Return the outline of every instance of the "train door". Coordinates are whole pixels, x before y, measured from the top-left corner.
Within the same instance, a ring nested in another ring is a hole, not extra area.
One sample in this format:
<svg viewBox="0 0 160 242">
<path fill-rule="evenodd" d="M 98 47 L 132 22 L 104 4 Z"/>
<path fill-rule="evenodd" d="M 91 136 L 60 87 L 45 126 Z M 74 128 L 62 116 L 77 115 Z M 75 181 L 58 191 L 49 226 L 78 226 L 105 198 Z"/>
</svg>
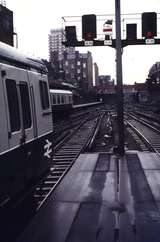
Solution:
<svg viewBox="0 0 160 242">
<path fill-rule="evenodd" d="M 35 106 L 35 115 L 36 115 L 35 119 L 37 128 L 36 127 L 37 133 L 37 137 L 36 141 L 33 146 L 36 158 L 34 159 L 33 166 L 34 176 L 40 177 L 39 176 L 48 169 L 49 170 L 51 162 L 52 162 L 53 150 L 52 146 L 53 140 L 53 126 L 52 111 L 49 93 L 48 80 L 46 75 L 36 72 L 28 71 L 28 74 L 32 91 L 32 96 L 34 100 Z"/>
<path fill-rule="evenodd" d="M 1 76 L 3 76 L 2 78 L 4 90 L 6 98 L 6 103 L 8 107 L 7 113 L 8 133 L 9 147 L 10 149 L 25 143 L 26 142 L 34 138 L 34 128 L 32 124 L 32 116 L 30 100 L 29 86 L 27 73 L 25 70 L 6 65 L 2 65 Z"/>
<path fill-rule="evenodd" d="M 36 107 L 35 113 L 36 117 L 37 133 L 38 136 L 44 135 L 50 132 L 53 132 L 53 128 L 52 111 L 49 93 L 48 82 L 47 76 L 44 74 L 29 71 L 28 74 L 30 82 L 30 84 L 32 87 L 32 94 Z"/>
</svg>

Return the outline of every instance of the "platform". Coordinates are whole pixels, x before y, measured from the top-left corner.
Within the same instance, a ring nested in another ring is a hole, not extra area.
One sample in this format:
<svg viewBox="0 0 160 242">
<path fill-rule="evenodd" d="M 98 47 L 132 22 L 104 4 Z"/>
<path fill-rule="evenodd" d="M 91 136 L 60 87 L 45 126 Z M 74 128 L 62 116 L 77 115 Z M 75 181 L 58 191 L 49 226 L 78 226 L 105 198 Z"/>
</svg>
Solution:
<svg viewBox="0 0 160 242">
<path fill-rule="evenodd" d="M 49 198 L 22 235 L 18 238 L 17 242 L 113 242 L 117 241 L 124 242 L 160 242 L 160 159 L 155 153 L 128 151 L 123 159 L 119 159 L 112 154 L 104 153 L 81 154 L 55 191 Z M 117 176 L 116 168 L 120 171 Z"/>
</svg>

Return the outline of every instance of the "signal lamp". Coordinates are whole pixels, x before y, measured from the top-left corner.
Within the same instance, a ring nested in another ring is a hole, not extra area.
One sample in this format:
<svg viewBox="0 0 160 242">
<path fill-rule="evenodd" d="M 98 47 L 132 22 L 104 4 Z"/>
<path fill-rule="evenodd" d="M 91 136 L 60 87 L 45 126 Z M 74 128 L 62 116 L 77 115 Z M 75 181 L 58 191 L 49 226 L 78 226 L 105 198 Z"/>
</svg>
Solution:
<svg viewBox="0 0 160 242">
<path fill-rule="evenodd" d="M 133 40 L 137 39 L 137 24 L 128 24 L 126 25 L 127 29 L 127 39 L 129 40 Z"/>
<path fill-rule="evenodd" d="M 153 38 L 154 37 L 152 32 L 150 31 L 149 30 L 146 34 L 146 37 L 149 38 Z"/>
<path fill-rule="evenodd" d="M 74 26 L 66 26 L 65 29 L 65 34 L 67 43 L 71 45 L 73 44 L 74 45 L 77 40 L 76 33 L 76 27 Z"/>
</svg>

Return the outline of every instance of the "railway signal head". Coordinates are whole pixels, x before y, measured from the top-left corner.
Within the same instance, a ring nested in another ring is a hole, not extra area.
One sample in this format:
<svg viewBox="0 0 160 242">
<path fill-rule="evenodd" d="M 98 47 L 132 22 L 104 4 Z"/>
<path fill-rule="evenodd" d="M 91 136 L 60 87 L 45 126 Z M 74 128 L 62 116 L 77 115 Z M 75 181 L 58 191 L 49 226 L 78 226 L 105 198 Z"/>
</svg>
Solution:
<svg viewBox="0 0 160 242">
<path fill-rule="evenodd" d="M 0 41 L 10 45 L 12 46 L 14 45 L 13 36 L 14 33 L 13 28 L 13 12 L 4 6 L 1 5 L 0 8 L 0 21 L 1 25 L 0 30 Z"/>
<path fill-rule="evenodd" d="M 75 44 L 77 40 L 76 33 L 76 27 L 74 26 L 66 26 L 65 28 L 65 32 L 66 40 L 68 44 L 73 45 Z"/>
<path fill-rule="evenodd" d="M 127 39 L 129 40 L 133 40 L 137 39 L 137 24 L 127 24 L 126 28 L 127 26 Z"/>
<path fill-rule="evenodd" d="M 90 15 L 83 15 L 82 18 L 82 37 L 83 39 L 88 41 L 91 40 L 95 39 L 97 36 L 96 20 L 96 15 L 92 14 Z"/>
<path fill-rule="evenodd" d="M 157 36 L 157 13 L 153 12 L 144 12 L 146 13 L 142 13 L 142 36 L 148 39 L 149 38 L 154 38 L 154 36 Z"/>
</svg>

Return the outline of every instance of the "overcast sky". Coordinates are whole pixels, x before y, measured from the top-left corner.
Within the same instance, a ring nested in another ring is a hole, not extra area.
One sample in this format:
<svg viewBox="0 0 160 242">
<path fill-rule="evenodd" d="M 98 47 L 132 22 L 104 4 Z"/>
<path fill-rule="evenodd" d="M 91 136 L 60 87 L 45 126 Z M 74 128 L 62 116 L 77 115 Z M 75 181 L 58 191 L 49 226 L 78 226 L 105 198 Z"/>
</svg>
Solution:
<svg viewBox="0 0 160 242">
<path fill-rule="evenodd" d="M 80 16 L 86 14 L 94 14 L 98 15 L 103 14 L 114 14 L 115 4 L 115 0 L 101 0 L 97 1 L 85 0 L 78 1 L 72 0 L 43 0 L 6 0 L 6 6 L 14 12 L 14 28 L 18 35 L 19 48 L 29 54 L 48 59 L 48 35 L 51 28 L 58 28 L 62 26 L 62 16 Z M 144 82 L 148 74 L 149 69 L 151 65 L 160 60 L 160 45 L 155 46 L 131 46 L 124 48 L 123 57 L 123 79 L 124 83 Z M 93 61 L 98 63 L 99 68 L 99 74 L 110 74 L 113 78 L 115 75 L 115 50 L 109 47 L 97 47 L 93 48 L 78 49 L 83 52 L 91 51 L 93 55 Z M 127 14 L 130 13 L 154 12 L 160 13 L 160 0 L 121 0 L 121 13 Z M 160 32 L 160 24 L 158 24 L 158 32 Z"/>
</svg>

